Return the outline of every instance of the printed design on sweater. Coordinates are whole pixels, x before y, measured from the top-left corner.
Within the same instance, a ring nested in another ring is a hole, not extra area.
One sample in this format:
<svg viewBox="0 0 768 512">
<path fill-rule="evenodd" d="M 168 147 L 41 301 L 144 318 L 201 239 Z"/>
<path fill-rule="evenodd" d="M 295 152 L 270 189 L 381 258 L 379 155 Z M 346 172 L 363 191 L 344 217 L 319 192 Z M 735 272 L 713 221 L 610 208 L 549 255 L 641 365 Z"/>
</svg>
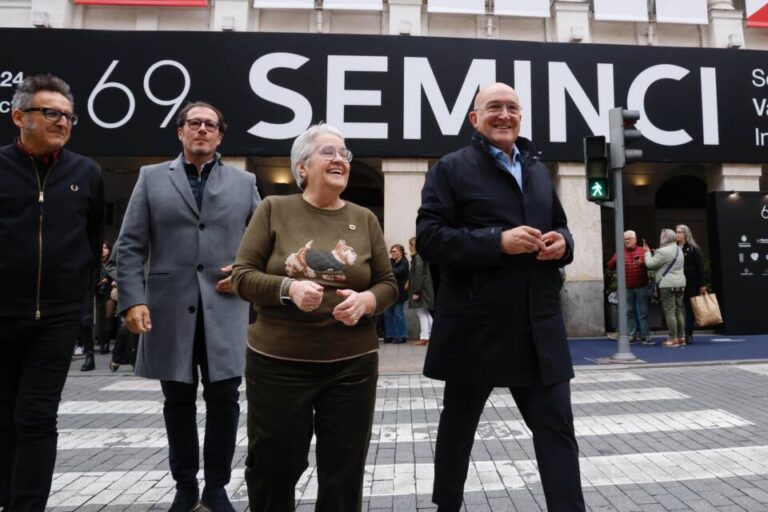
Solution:
<svg viewBox="0 0 768 512">
<path fill-rule="evenodd" d="M 290 277 L 302 275 L 309 278 L 317 278 L 318 274 L 322 279 L 333 281 L 346 281 L 345 266 L 353 264 L 357 258 L 356 251 L 341 238 L 330 251 L 326 251 L 313 248 L 314 241 L 310 240 L 296 252 L 290 254 L 286 259 L 286 274 Z"/>
</svg>

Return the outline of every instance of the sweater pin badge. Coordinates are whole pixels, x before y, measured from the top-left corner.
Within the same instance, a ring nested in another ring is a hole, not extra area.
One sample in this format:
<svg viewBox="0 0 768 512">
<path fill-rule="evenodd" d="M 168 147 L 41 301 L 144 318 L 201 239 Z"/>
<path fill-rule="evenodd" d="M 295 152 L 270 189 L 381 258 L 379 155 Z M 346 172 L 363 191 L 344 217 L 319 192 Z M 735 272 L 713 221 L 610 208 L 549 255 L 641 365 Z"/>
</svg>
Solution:
<svg viewBox="0 0 768 512">
<path fill-rule="evenodd" d="M 350 224 L 349 227 L 349 229 L 353 231 L 356 230 L 356 225 L 352 224 Z"/>
<path fill-rule="evenodd" d="M 74 192 L 80 191 L 78 185 L 74 184 L 71 184 L 70 186 L 70 190 Z"/>
</svg>

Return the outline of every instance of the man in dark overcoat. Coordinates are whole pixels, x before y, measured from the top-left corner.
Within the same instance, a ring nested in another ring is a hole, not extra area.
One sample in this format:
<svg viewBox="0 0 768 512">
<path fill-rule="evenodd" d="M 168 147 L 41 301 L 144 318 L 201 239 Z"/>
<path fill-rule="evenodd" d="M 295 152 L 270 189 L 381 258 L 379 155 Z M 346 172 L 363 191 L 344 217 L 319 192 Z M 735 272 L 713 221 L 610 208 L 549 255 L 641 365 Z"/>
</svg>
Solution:
<svg viewBox="0 0 768 512">
<path fill-rule="evenodd" d="M 184 106 L 177 117 L 177 135 L 184 149 L 176 159 L 142 168 L 127 209 L 116 246 L 119 304 L 125 315 L 126 325 L 132 332 L 141 334 L 135 369 L 136 375 L 160 380 L 165 400 L 163 410 L 169 446 L 169 463 L 177 490 L 170 512 L 187 512 L 200 504 L 214 512 L 235 512 L 224 489 L 230 480 L 239 416 L 239 388 L 243 371 L 249 304 L 234 296 L 230 274 L 237 248 L 253 211 L 260 200 L 255 175 L 224 164 L 216 150 L 222 140 L 226 126 L 220 111 L 209 103 L 195 102 Z M 205 486 L 201 497 L 198 490 L 198 436 L 196 410 L 198 380 L 203 382 L 203 396 L 206 406 L 205 441 L 203 452 Z"/>
<path fill-rule="evenodd" d="M 494 387 L 508 387 L 531 433 L 546 500 L 550 512 L 585 510 L 571 405 L 570 380 L 574 376 L 559 299 L 561 284 L 559 268 L 572 261 L 574 247 L 564 211 L 556 194 L 547 168 L 539 161 L 540 153 L 531 142 L 519 136 L 522 110 L 517 92 L 505 84 L 497 83 L 480 90 L 468 118 L 476 131 L 470 145 L 441 158 L 427 175 L 417 220 L 417 252 L 440 267 L 441 281 L 436 302 L 436 314 L 423 374 L 446 382 L 436 446 L 433 498 L 440 512 L 459 511 L 475 432 L 487 399 Z"/>
</svg>

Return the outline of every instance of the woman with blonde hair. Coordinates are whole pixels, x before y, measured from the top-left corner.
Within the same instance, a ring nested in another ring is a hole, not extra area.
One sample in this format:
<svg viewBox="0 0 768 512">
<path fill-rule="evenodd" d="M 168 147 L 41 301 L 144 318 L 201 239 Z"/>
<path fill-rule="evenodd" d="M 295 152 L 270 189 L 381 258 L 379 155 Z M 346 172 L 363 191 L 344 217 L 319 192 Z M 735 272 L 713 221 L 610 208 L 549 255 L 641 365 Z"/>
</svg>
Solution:
<svg viewBox="0 0 768 512">
<path fill-rule="evenodd" d="M 661 230 L 660 239 L 660 247 L 653 253 L 646 243 L 644 244 L 646 268 L 656 271 L 655 278 L 656 285 L 659 289 L 661 303 L 669 333 L 668 339 L 662 343 L 662 347 L 678 347 L 686 345 L 684 334 L 685 321 L 682 302 L 686 283 L 684 272 L 684 257 L 681 250 L 676 243 L 676 236 L 673 230 L 665 228 Z"/>
<path fill-rule="evenodd" d="M 315 510 L 326 512 L 355 512 L 361 510 L 363 477 L 372 426 L 378 375 L 378 340 L 372 316 L 380 314 L 396 299 L 397 291 L 379 222 L 373 213 L 340 197 L 349 182 L 351 154 L 340 131 L 328 125 L 314 125 L 296 138 L 291 151 L 291 169 L 302 194 L 267 197 L 256 210 L 242 239 L 233 269 L 233 285 L 237 294 L 260 308 L 258 318 L 249 328 L 245 371 L 248 408 L 248 445 L 245 474 L 251 512 L 291 511 L 295 509 L 295 486 L 308 465 L 307 459 L 313 433 L 316 437 L 316 469 L 319 485 Z"/>
</svg>

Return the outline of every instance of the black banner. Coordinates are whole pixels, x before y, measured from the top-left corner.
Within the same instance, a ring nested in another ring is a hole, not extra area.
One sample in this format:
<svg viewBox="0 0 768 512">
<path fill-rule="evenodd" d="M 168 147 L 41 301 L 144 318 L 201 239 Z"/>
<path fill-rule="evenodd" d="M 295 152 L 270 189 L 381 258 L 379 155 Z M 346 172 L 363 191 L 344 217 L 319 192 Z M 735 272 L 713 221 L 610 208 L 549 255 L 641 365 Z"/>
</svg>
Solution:
<svg viewBox="0 0 768 512">
<path fill-rule="evenodd" d="M 466 144 L 472 131 L 466 116 L 478 87 L 498 80 L 516 86 L 524 108 L 521 134 L 534 140 L 544 151 L 545 161 L 581 161 L 583 136 L 608 133 L 608 110 L 616 105 L 640 110 L 645 160 L 683 162 L 768 162 L 768 65 L 761 51 L 522 42 L 425 37 L 201 32 L 137 32 L 73 30 L 6 29 L 0 31 L 0 42 L 7 50 L 0 59 L 0 113 L 9 114 L 13 86 L 26 74 L 51 72 L 71 83 L 82 122 L 75 128 L 69 148 L 90 155 L 171 155 L 180 150 L 173 121 L 180 105 L 189 100 L 206 100 L 221 108 L 230 125 L 221 148 L 228 155 L 287 155 L 293 138 L 311 123 L 326 121 L 341 129 L 356 155 L 380 157 L 436 157 Z M 0 126 L 0 139 L 9 141 L 18 132 L 9 119 Z"/>
<path fill-rule="evenodd" d="M 724 322 L 722 332 L 729 334 L 760 334 L 768 332 L 768 317 L 765 313 L 764 295 L 768 289 L 768 194 L 760 192 L 711 192 L 709 196 L 708 213 L 713 285 L 718 295 Z"/>
</svg>

